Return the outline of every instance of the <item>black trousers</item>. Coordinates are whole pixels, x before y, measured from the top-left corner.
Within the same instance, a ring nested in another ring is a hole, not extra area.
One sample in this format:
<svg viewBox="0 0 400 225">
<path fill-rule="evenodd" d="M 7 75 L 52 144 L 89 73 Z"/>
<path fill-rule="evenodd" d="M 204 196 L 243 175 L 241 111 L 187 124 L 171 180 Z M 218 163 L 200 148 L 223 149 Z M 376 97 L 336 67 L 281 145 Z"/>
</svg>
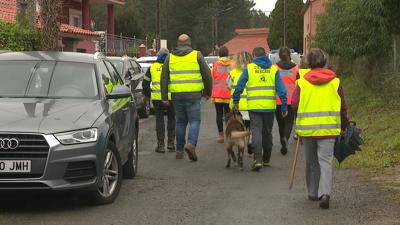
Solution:
<svg viewBox="0 0 400 225">
<path fill-rule="evenodd" d="M 154 110 L 156 118 L 156 130 L 157 134 L 165 134 L 164 112 L 165 108 L 166 108 L 168 121 L 167 122 L 167 130 L 170 131 L 174 131 L 176 126 L 175 107 L 174 109 L 173 101 L 169 101 L 171 105 L 167 107 L 163 104 L 161 100 L 152 100 L 154 108 Z"/>
<path fill-rule="evenodd" d="M 229 103 L 213 103 L 215 104 L 216 112 L 216 121 L 218 129 L 219 134 L 220 133 L 224 131 L 223 126 L 223 119 L 224 115 L 228 114 L 230 112 Z"/>
<path fill-rule="evenodd" d="M 280 139 L 281 139 L 284 137 L 286 137 L 288 141 L 289 140 L 291 132 L 293 128 L 294 118 L 294 114 L 292 110 L 290 105 L 288 105 L 288 114 L 284 119 L 282 116 L 281 105 L 277 105 L 276 110 L 276 118 L 278 125 L 279 129 Z"/>
</svg>

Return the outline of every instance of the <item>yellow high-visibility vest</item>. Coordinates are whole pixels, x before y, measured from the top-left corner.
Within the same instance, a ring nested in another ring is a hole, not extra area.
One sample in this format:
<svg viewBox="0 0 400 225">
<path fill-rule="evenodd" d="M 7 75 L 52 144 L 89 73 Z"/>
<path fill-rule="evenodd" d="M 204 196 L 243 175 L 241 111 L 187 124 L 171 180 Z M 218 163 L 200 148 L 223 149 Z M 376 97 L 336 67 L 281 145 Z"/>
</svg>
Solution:
<svg viewBox="0 0 400 225">
<path fill-rule="evenodd" d="M 231 90 L 230 108 L 232 109 L 233 101 L 233 94 L 238 81 L 241 75 L 243 70 L 242 70 L 238 68 L 234 68 L 234 69 L 230 71 L 230 75 L 233 81 L 233 87 Z M 244 111 L 248 110 L 247 109 L 247 92 L 246 88 L 245 88 L 240 96 L 239 106 L 239 110 Z"/>
<path fill-rule="evenodd" d="M 271 109 L 276 109 L 276 97 L 275 76 L 278 69 L 274 64 L 269 68 L 265 69 L 261 67 L 254 63 L 252 63 L 247 65 L 249 78 L 247 84 L 247 103 L 248 101 L 247 108 L 248 110 Z"/>
<path fill-rule="evenodd" d="M 305 77 L 303 76 L 311 70 L 310 68 L 306 69 L 299 69 L 299 72 L 298 70 L 300 78 L 299 79 L 303 77 Z M 295 85 L 297 85 L 297 81 L 296 79 Z"/>
<path fill-rule="evenodd" d="M 296 131 L 298 135 L 307 137 L 312 136 L 335 136 L 340 134 L 341 128 L 341 99 L 337 91 L 339 87 L 340 81 L 337 77 L 329 82 L 321 85 L 314 85 L 305 79 L 302 78 L 298 80 L 298 84 L 301 89 L 300 98 L 296 122 Z"/>
<path fill-rule="evenodd" d="M 170 81 L 169 88 L 171 93 L 188 92 L 199 92 L 203 90 L 204 86 L 201 75 L 200 70 L 200 66 L 197 60 L 197 51 L 194 50 L 190 53 L 184 56 L 177 56 L 173 54 L 170 54 L 169 68 L 170 70 Z"/>
<path fill-rule="evenodd" d="M 162 100 L 161 93 L 161 87 L 160 83 L 162 70 L 163 63 L 156 62 L 151 65 L 150 69 L 152 85 L 152 99 L 155 100 Z M 171 94 L 169 91 L 168 96 L 168 100 L 171 100 Z"/>
</svg>

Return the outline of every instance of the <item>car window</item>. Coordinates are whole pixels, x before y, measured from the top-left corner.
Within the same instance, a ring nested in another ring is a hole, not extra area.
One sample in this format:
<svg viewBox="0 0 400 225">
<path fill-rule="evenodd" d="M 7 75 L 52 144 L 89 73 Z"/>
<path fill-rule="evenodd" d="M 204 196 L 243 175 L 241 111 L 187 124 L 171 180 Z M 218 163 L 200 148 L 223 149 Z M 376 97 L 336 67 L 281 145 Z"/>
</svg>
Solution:
<svg viewBox="0 0 400 225">
<path fill-rule="evenodd" d="M 0 64 L 0 78 L 3 80 L 0 83 L 0 97 L 12 97 L 25 98 L 30 97 L 35 98 L 39 97 L 44 98 L 98 98 L 98 92 L 95 73 L 94 64 L 65 62 L 47 61 L 2 61 Z"/>
<path fill-rule="evenodd" d="M 135 74 L 139 74 L 141 71 L 141 69 L 138 63 L 133 60 L 130 60 L 130 64 L 131 63 L 133 68 L 135 72 Z"/>
<path fill-rule="evenodd" d="M 121 61 L 112 61 L 112 62 L 114 65 L 119 74 L 122 74 L 123 70 L 123 62 Z"/>
<path fill-rule="evenodd" d="M 113 64 L 108 61 L 104 61 L 104 62 L 106 65 L 108 70 L 112 76 L 112 77 L 114 80 L 116 85 L 123 85 L 123 82 L 121 78 L 116 70 L 113 65 Z"/>
<path fill-rule="evenodd" d="M 101 61 L 100 64 L 101 77 L 102 77 L 103 84 L 106 90 L 106 93 L 109 94 L 112 90 L 113 87 L 116 83 L 110 74 L 108 70 L 108 69 L 104 63 L 104 61 Z"/>
</svg>

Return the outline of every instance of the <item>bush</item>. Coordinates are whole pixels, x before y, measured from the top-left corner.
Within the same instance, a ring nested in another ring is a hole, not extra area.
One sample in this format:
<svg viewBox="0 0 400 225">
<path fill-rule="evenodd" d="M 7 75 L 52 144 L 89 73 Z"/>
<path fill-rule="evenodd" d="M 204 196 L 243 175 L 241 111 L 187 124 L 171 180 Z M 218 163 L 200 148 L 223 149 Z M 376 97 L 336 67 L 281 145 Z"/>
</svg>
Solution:
<svg viewBox="0 0 400 225">
<path fill-rule="evenodd" d="M 39 31 L 36 29 L 30 29 L 17 23 L 10 22 L 0 21 L 0 50 L 23 51 L 34 51 L 41 50 L 41 40 Z"/>
</svg>

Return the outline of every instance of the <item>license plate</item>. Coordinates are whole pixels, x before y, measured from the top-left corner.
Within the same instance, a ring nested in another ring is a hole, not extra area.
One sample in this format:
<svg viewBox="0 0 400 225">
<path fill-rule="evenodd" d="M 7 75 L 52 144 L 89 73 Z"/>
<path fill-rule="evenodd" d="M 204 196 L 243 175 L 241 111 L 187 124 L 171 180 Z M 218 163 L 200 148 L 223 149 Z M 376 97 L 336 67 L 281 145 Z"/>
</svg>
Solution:
<svg viewBox="0 0 400 225">
<path fill-rule="evenodd" d="M 31 160 L 0 160 L 0 173 L 5 173 L 5 172 L 9 173 L 16 172 L 31 172 Z"/>
</svg>

